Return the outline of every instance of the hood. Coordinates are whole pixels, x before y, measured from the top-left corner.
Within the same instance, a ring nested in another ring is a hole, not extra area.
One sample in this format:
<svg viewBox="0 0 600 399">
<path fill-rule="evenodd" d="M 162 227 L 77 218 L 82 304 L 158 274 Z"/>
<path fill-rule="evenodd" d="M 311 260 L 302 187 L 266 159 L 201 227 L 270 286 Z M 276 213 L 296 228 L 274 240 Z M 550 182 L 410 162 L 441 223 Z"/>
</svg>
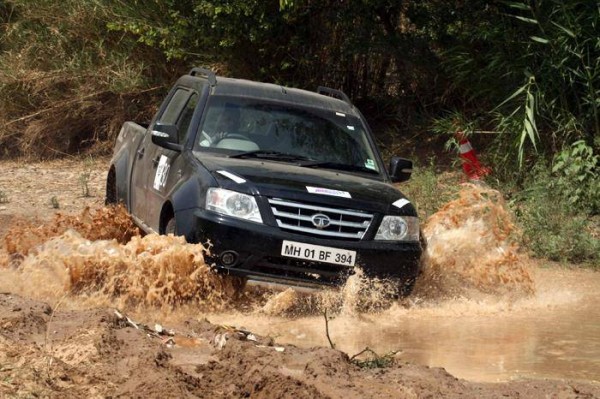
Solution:
<svg viewBox="0 0 600 399">
<path fill-rule="evenodd" d="M 416 215 L 414 207 L 406 201 L 406 197 L 390 184 L 380 180 L 378 176 L 371 178 L 345 172 L 321 168 L 301 167 L 295 164 L 254 158 L 250 159 L 229 158 L 206 153 L 196 153 L 197 158 L 205 168 L 209 170 L 221 187 L 258 196 L 273 197 L 325 205 L 347 207 L 351 209 L 359 209 L 367 211 L 406 215 Z"/>
</svg>

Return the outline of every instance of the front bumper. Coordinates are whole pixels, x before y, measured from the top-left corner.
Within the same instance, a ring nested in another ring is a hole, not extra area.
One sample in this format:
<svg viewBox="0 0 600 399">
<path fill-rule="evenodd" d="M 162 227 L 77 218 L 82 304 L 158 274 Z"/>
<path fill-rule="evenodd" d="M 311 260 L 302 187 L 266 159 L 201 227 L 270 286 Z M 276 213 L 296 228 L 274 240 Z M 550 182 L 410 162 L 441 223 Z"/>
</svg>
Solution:
<svg viewBox="0 0 600 399">
<path fill-rule="evenodd" d="M 396 243 L 373 241 L 334 240 L 289 232 L 273 226 L 240 220 L 197 208 L 193 213 L 193 241 L 198 242 L 210 241 L 212 245 L 207 261 L 214 264 L 219 269 L 234 275 L 245 277 L 254 282 L 309 288 L 317 288 L 323 286 L 338 286 L 344 284 L 348 276 L 354 274 L 354 267 L 285 257 L 281 255 L 282 244 L 284 240 L 357 251 L 356 263 L 368 277 L 389 278 L 396 279 L 400 285 L 410 286 L 419 272 L 422 249 L 420 243 Z M 232 263 L 223 261 L 230 261 L 233 255 L 236 261 Z M 226 259 L 225 254 L 231 255 Z"/>
</svg>

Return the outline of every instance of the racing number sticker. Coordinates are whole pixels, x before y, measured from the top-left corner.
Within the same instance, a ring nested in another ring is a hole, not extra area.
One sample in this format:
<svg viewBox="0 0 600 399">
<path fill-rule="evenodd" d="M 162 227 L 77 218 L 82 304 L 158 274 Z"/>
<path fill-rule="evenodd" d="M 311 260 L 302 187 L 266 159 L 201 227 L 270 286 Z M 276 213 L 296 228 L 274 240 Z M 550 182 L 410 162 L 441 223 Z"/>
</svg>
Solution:
<svg viewBox="0 0 600 399">
<path fill-rule="evenodd" d="M 161 190 L 165 187 L 170 167 L 169 159 L 166 155 L 162 155 L 159 162 L 156 173 L 153 186 L 154 190 Z"/>
</svg>

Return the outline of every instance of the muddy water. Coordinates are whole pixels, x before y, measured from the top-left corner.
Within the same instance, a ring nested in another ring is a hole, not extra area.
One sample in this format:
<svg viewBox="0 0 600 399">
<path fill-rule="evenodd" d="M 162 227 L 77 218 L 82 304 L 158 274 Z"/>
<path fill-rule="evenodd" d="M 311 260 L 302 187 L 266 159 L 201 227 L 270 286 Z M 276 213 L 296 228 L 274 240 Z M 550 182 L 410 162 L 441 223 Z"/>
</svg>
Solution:
<svg viewBox="0 0 600 399">
<path fill-rule="evenodd" d="M 409 307 L 397 306 L 378 314 L 337 315 L 329 323 L 329 334 L 336 347 L 352 355 L 367 347 L 380 354 L 400 350 L 397 359 L 444 368 L 457 377 L 475 381 L 503 381 L 522 378 L 565 378 L 600 381 L 600 272 L 541 269 L 535 272 L 536 296 L 509 302 L 492 298 L 485 300 L 453 299 L 432 303 L 423 302 Z M 324 318 L 320 316 L 303 317 L 296 319 L 282 317 L 232 314 L 209 315 L 210 322 L 231 323 L 277 338 L 278 342 L 294 344 L 301 347 L 328 346 Z"/>
<path fill-rule="evenodd" d="M 144 319 L 174 325 L 190 317 L 207 318 L 214 323 L 233 325 L 300 346 L 328 346 L 323 310 L 329 315 L 329 334 L 338 349 L 353 355 L 367 347 L 380 354 L 398 350 L 397 359 L 446 368 L 454 376 L 479 381 L 498 381 L 518 378 L 541 377 L 600 380 L 600 273 L 579 270 L 540 269 L 520 251 L 512 218 L 498 192 L 477 186 L 465 186 L 458 197 L 429 219 L 423 229 L 428 242 L 425 268 L 412 296 L 401 303 L 387 304 L 381 312 L 385 283 L 361 280 L 358 272 L 340 292 L 304 297 L 293 292 L 273 293 L 239 292 L 239 282 L 217 276 L 203 263 L 203 246 L 188 244 L 178 237 L 152 236 L 140 237 L 122 209 L 88 210 L 78 217 L 60 217 L 45 225 L 22 225 L 10 231 L 0 252 L 0 290 L 18 293 L 68 307 L 116 306 Z"/>
</svg>

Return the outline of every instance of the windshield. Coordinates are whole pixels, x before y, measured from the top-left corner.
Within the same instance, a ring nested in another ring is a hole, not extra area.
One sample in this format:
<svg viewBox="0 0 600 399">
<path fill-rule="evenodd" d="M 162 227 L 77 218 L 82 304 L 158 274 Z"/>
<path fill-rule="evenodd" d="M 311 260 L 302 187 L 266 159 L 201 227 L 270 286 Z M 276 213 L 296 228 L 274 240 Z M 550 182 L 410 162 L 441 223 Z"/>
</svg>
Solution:
<svg viewBox="0 0 600 399">
<path fill-rule="evenodd" d="M 353 116 L 339 112 L 277 104 L 255 99 L 219 96 L 214 96 L 210 99 L 198 132 L 194 149 L 198 151 L 215 151 L 238 157 L 249 156 L 274 159 L 282 162 L 305 161 L 303 166 L 320 167 L 351 166 L 353 170 L 379 173 L 379 166 L 361 120 Z"/>
</svg>

